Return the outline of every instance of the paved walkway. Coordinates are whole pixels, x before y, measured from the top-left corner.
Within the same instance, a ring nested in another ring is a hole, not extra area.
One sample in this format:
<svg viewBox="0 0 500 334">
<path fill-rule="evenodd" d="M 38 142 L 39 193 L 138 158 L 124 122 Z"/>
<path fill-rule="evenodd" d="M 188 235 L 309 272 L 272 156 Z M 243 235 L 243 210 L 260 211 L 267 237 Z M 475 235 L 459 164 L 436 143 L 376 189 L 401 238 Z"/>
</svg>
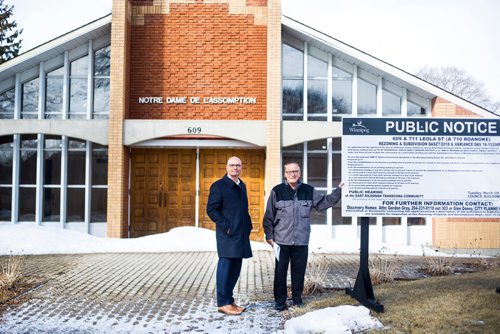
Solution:
<svg viewBox="0 0 500 334">
<path fill-rule="evenodd" d="M 226 316 L 216 311 L 215 292 L 215 275 L 217 256 L 215 252 L 91 254 L 85 255 L 32 256 L 26 257 L 25 274 L 33 277 L 38 276 L 44 283 L 27 294 L 29 299 L 5 311 L 0 321 L 0 333 L 222 333 L 275 333 L 283 330 L 283 314 L 273 310 L 272 287 L 274 264 L 273 253 L 266 251 L 256 251 L 252 259 L 244 260 L 240 279 L 237 286 L 236 300 L 249 308 L 240 316 Z M 309 259 L 328 265 L 329 271 L 324 283 L 325 287 L 342 289 L 353 284 L 358 268 L 359 255 L 312 255 Z"/>
</svg>

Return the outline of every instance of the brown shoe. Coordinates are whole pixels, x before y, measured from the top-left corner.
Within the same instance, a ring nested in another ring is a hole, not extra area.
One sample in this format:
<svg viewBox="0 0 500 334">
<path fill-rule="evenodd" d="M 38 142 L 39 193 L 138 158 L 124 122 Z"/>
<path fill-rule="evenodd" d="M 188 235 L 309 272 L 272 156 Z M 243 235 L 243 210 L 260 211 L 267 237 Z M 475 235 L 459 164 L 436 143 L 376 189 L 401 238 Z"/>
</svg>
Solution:
<svg viewBox="0 0 500 334">
<path fill-rule="evenodd" d="M 230 304 L 219 307 L 218 306 L 218 311 L 223 313 L 227 315 L 238 315 L 242 313 L 242 311 L 238 308 Z"/>
<path fill-rule="evenodd" d="M 233 302 L 231 305 L 236 308 L 241 312 L 243 312 L 246 308 L 242 306 L 239 306 Z"/>
</svg>

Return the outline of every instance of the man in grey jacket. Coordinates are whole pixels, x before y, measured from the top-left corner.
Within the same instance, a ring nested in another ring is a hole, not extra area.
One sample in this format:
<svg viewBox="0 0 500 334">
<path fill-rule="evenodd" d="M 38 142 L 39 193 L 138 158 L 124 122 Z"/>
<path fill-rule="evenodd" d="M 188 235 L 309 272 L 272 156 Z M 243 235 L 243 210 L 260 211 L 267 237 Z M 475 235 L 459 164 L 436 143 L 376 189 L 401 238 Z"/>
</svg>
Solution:
<svg viewBox="0 0 500 334">
<path fill-rule="evenodd" d="M 329 195 L 322 195 L 313 187 L 299 181 L 301 175 L 299 163 L 293 162 L 284 164 L 284 174 L 286 181 L 274 187 L 270 194 L 263 220 L 263 226 L 267 242 L 272 246 L 276 243 L 280 247 L 279 257 L 275 266 L 274 289 L 275 309 L 282 311 L 286 309 L 287 289 L 287 274 L 289 262 L 291 266 L 292 300 L 294 305 L 302 306 L 302 295 L 308 255 L 308 246 L 311 229 L 311 213 L 313 208 L 319 211 L 323 211 L 331 207 L 340 200 L 342 183 Z"/>
</svg>

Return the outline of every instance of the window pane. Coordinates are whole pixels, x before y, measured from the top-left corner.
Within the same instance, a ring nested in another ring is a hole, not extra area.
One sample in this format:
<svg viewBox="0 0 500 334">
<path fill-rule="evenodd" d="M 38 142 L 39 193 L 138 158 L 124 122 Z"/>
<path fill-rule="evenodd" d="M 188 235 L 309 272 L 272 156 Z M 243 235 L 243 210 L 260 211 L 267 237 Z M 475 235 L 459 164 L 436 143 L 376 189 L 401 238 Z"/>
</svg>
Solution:
<svg viewBox="0 0 500 334">
<path fill-rule="evenodd" d="M 0 184 L 12 184 L 12 174 L 13 152 L 13 136 L 2 136 L 0 139 Z"/>
<path fill-rule="evenodd" d="M 70 118 L 86 118 L 87 106 L 87 79 L 81 78 L 75 78 L 77 79 L 72 78 L 70 81 Z"/>
<path fill-rule="evenodd" d="M 334 66 L 332 68 L 332 76 L 334 79 L 335 80 L 341 78 L 352 78 L 352 74 L 349 73 L 338 68 Z"/>
<path fill-rule="evenodd" d="M 45 115 L 45 118 L 61 118 L 62 111 L 63 95 L 63 68 L 60 68 L 51 72 L 47 73 L 46 84 L 46 94 L 45 109 L 46 113 L 51 113 Z"/>
<path fill-rule="evenodd" d="M 92 185 L 107 185 L 108 169 L 108 154 L 107 149 L 93 149 L 92 156 Z M 99 145 L 94 144 L 94 147 Z"/>
<path fill-rule="evenodd" d="M 411 117 L 426 116 L 426 112 L 425 108 L 422 107 L 409 101 L 407 103 L 407 115 Z"/>
<path fill-rule="evenodd" d="M 327 80 L 318 80 L 308 79 L 308 120 L 326 120 L 327 106 Z M 315 114 L 324 114 L 324 116 L 310 117 Z"/>
<path fill-rule="evenodd" d="M 95 51 L 94 58 L 94 75 L 97 76 L 109 76 L 110 74 L 110 46 L 108 46 Z"/>
<path fill-rule="evenodd" d="M 358 115 L 376 114 L 376 86 L 358 78 Z"/>
<path fill-rule="evenodd" d="M 303 52 L 290 46 L 286 44 L 283 44 L 283 77 L 298 77 L 303 78 Z"/>
<path fill-rule="evenodd" d="M 22 135 L 21 140 L 21 148 L 32 148 L 36 149 L 38 141 L 37 136 L 36 134 L 29 134 L 27 135 Z"/>
<path fill-rule="evenodd" d="M 332 209 L 332 225 L 351 225 L 352 221 L 351 217 L 342 217 L 341 212 L 340 200 Z"/>
<path fill-rule="evenodd" d="M 71 76 L 76 75 L 80 75 L 84 76 L 88 75 L 88 56 L 86 56 L 73 61 L 70 65 L 70 74 Z"/>
<path fill-rule="evenodd" d="M 6 91 L 0 94 L 0 119 L 12 119 L 14 116 L 15 91 L 14 87 L 11 89 Z"/>
<path fill-rule="evenodd" d="M 303 120 L 303 80 L 283 80 L 283 104 L 282 106 L 284 114 L 295 114 L 293 115 L 284 115 L 283 118 L 285 120 Z"/>
<path fill-rule="evenodd" d="M 35 208 L 36 188 L 28 188 L 20 187 L 19 190 L 19 205 L 18 203 L 19 212 L 18 217 L 19 221 L 35 221 Z"/>
<path fill-rule="evenodd" d="M 39 80 L 40 79 L 36 78 L 32 80 L 23 84 L 21 90 L 22 88 L 21 118 L 26 119 L 34 119 L 38 118 L 38 108 L 39 86 Z"/>
<path fill-rule="evenodd" d="M 107 189 L 101 188 L 92 188 L 91 211 L 91 222 L 107 222 Z"/>
<path fill-rule="evenodd" d="M 109 90 L 110 80 L 106 78 L 99 78 L 94 80 L 94 113 L 109 113 Z"/>
<path fill-rule="evenodd" d="M 0 221 L 10 221 L 11 219 L 11 214 L 12 194 L 12 189 L 9 187 L 0 187 Z"/>
<path fill-rule="evenodd" d="M 72 138 L 70 138 L 68 147 L 71 149 L 81 149 L 85 150 L 86 146 L 86 142 L 84 141 Z"/>
<path fill-rule="evenodd" d="M 333 115 L 338 114 L 352 114 L 352 84 L 351 80 L 333 80 L 332 90 L 332 95 Z"/>
<path fill-rule="evenodd" d="M 298 144 L 296 145 L 295 145 L 283 148 L 282 155 L 282 161 L 283 165 L 290 162 L 297 162 L 302 169 L 303 155 L 303 144 Z"/>
<path fill-rule="evenodd" d="M 45 176 L 44 180 L 44 184 L 49 185 L 55 185 L 61 183 L 61 150 L 57 151 L 45 151 L 44 154 L 45 165 L 44 172 Z"/>
<path fill-rule="evenodd" d="M 37 150 L 22 150 L 20 156 L 21 154 L 20 169 L 20 184 L 31 185 L 36 183 Z M 22 198 L 24 197 L 19 197 Z"/>
<path fill-rule="evenodd" d="M 84 222 L 85 198 L 85 189 L 81 188 L 67 188 L 67 213 L 66 222 Z"/>
<path fill-rule="evenodd" d="M 318 140 L 314 141 L 308 142 L 308 155 L 307 159 L 308 169 L 308 178 L 307 183 L 315 187 L 327 187 L 327 144 L 326 140 Z"/>
<path fill-rule="evenodd" d="M 328 63 L 325 61 L 317 58 L 310 55 L 308 55 L 308 78 L 313 78 L 318 77 L 327 78 Z"/>
<path fill-rule="evenodd" d="M 53 222 L 56 221 L 60 221 L 60 188 L 44 188 L 44 212 L 43 221 Z"/>
<path fill-rule="evenodd" d="M 68 181 L 67 181 L 69 185 L 85 185 L 85 177 L 86 155 L 86 151 L 77 151 L 69 149 L 68 152 L 68 166 L 67 177 Z"/>
<path fill-rule="evenodd" d="M 401 104 L 400 97 L 393 94 L 384 90 L 383 89 L 382 96 L 382 111 L 383 115 L 400 115 L 401 113 Z"/>
</svg>

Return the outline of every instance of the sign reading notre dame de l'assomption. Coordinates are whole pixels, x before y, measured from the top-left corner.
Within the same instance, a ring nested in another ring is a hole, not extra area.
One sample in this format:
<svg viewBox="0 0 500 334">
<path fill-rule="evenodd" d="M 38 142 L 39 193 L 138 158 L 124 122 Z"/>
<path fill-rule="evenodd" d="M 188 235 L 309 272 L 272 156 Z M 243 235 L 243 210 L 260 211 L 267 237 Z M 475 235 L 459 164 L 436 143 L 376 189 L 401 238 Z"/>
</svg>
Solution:
<svg viewBox="0 0 500 334">
<path fill-rule="evenodd" d="M 342 178 L 346 184 L 343 190 L 342 216 L 426 216 L 459 217 L 500 217 L 500 119 L 450 119 L 432 118 L 424 119 L 392 118 L 343 118 L 342 150 Z"/>
</svg>

